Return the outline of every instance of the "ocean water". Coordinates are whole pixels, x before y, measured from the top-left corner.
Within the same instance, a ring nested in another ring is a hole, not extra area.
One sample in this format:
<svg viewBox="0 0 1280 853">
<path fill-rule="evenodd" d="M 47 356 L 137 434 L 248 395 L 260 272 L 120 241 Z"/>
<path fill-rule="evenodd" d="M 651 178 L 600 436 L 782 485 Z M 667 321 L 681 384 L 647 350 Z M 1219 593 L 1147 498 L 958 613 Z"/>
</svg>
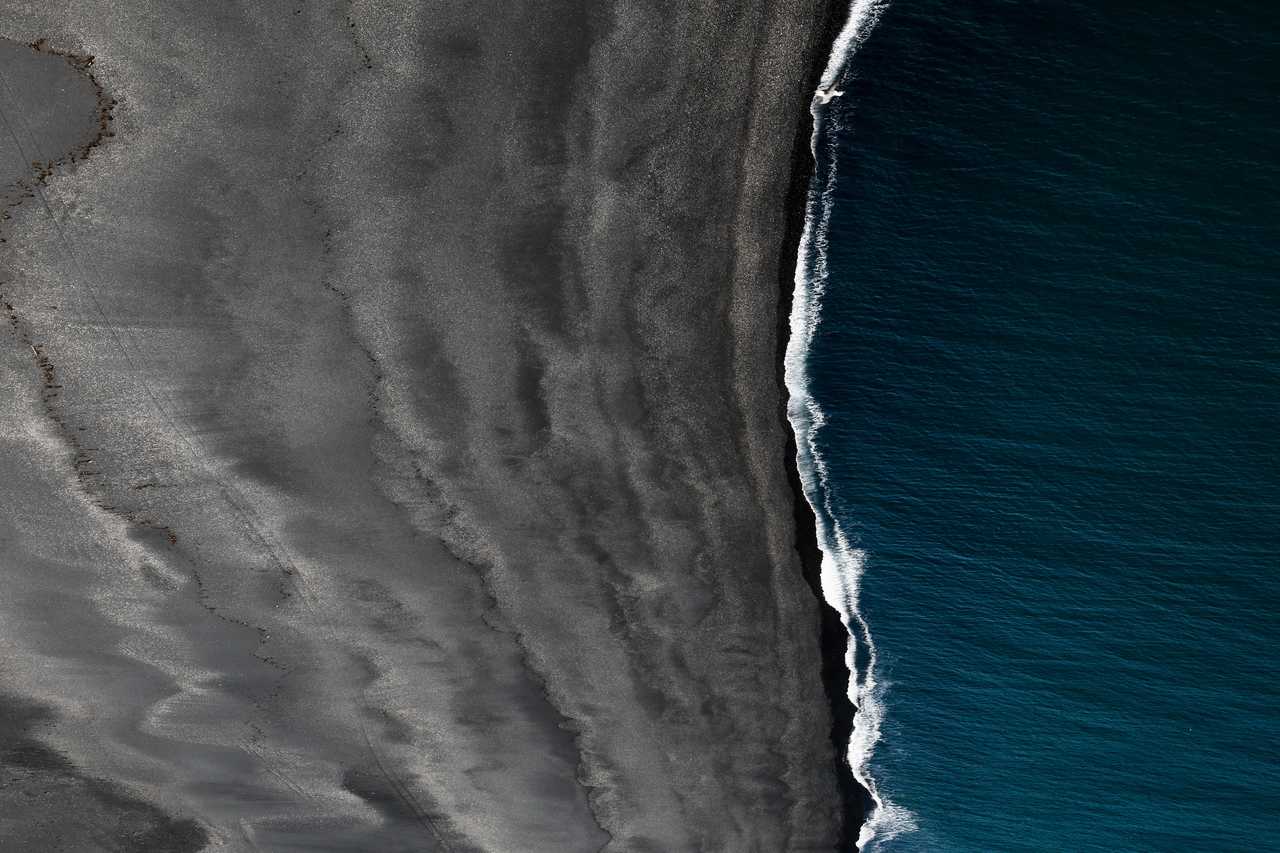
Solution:
<svg viewBox="0 0 1280 853">
<path fill-rule="evenodd" d="M 856 24 L 823 83 L 845 93 L 818 110 L 818 162 L 793 314 L 788 376 L 803 471 L 826 553 L 823 583 L 851 626 L 858 724 L 849 757 L 880 805 L 862 835 L 864 851 L 1280 851 L 1280 132 L 1280 2 L 1094 3 L 897 0 L 886 7 L 855 4 Z"/>
</svg>

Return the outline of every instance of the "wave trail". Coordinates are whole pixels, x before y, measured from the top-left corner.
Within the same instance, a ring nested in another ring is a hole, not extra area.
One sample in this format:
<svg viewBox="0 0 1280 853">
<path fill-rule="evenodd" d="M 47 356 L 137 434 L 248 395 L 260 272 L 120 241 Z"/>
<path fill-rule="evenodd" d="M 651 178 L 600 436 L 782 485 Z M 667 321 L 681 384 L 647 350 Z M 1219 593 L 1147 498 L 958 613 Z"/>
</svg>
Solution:
<svg viewBox="0 0 1280 853">
<path fill-rule="evenodd" d="M 850 636 L 844 659 L 850 672 L 848 695 L 855 709 L 852 735 L 845 755 L 855 778 L 873 801 L 856 841 L 859 851 L 916 828 L 913 815 L 881 795 L 869 767 L 884 715 L 883 688 L 877 679 L 877 652 L 867 622 L 859 608 L 859 583 L 865 567 L 865 552 L 852 546 L 833 511 L 827 464 L 819 452 L 816 439 L 826 419 L 809 390 L 807 359 L 821 316 L 820 310 L 828 278 L 827 255 L 828 231 L 837 179 L 836 143 L 841 126 L 828 105 L 845 92 L 837 88 L 848 73 L 851 57 L 878 21 L 887 0 L 853 0 L 845 23 L 835 40 L 810 107 L 813 120 L 811 147 L 816 166 L 808 194 L 805 221 L 799 246 L 790 319 L 790 334 L 784 358 L 784 373 L 788 394 L 788 417 L 796 438 L 798 467 L 805 496 L 815 516 L 818 542 L 822 552 L 821 581 L 825 600 L 837 610 Z M 858 649 L 863 651 L 864 667 L 856 666 Z"/>
</svg>

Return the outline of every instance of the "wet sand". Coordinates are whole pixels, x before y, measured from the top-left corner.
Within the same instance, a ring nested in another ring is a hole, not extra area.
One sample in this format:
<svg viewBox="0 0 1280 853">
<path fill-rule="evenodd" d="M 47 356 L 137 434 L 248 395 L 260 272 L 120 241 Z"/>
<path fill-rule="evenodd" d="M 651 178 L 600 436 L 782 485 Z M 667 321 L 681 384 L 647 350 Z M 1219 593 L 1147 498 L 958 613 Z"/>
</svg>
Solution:
<svg viewBox="0 0 1280 853">
<path fill-rule="evenodd" d="M 822 612 L 801 566 L 777 371 L 780 308 L 794 250 L 794 203 L 815 61 L 825 58 L 831 11 L 824 2 L 711 4 L 274 4 L 138 3 L 0 9 L 4 179 L 10 216 L 0 229 L 0 291 L 3 295 L 0 561 L 4 788 L 0 836 L 22 849 L 227 850 L 741 851 L 831 850 L 847 838 L 820 644 Z"/>
</svg>

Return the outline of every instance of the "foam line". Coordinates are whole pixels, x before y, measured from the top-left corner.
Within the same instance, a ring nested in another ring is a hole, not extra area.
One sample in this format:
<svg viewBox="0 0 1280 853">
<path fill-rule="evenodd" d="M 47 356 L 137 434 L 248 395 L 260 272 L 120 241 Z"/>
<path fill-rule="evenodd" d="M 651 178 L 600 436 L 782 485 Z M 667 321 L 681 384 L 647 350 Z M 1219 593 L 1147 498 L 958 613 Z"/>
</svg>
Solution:
<svg viewBox="0 0 1280 853">
<path fill-rule="evenodd" d="M 827 251 L 829 226 L 837 180 L 836 146 L 841 126 L 828 105 L 845 93 L 838 88 L 847 75 L 853 54 L 872 29 L 886 6 L 884 0 L 853 0 L 846 22 L 838 35 L 811 104 L 814 130 L 810 145 L 817 165 L 810 185 L 805 222 L 799 247 L 790 320 L 790 334 L 784 360 L 785 381 L 788 391 L 788 416 L 796 437 L 798 466 L 805 496 L 815 515 L 818 543 L 822 551 L 821 582 L 826 601 L 838 611 L 850 637 L 845 657 L 850 672 L 848 695 L 855 709 L 853 733 L 845 756 L 857 781 L 868 791 L 873 804 L 856 841 L 860 851 L 916 828 L 912 814 L 884 797 L 870 773 L 870 761 L 879 739 L 885 710 L 876 649 L 867 621 L 859 609 L 859 585 L 865 566 L 865 553 L 851 544 L 833 512 L 828 467 L 818 449 L 817 439 L 826 417 L 811 394 L 807 369 L 808 354 L 821 319 L 821 306 L 828 279 Z M 864 649 L 866 664 L 860 672 L 855 663 L 855 652 Z"/>
</svg>

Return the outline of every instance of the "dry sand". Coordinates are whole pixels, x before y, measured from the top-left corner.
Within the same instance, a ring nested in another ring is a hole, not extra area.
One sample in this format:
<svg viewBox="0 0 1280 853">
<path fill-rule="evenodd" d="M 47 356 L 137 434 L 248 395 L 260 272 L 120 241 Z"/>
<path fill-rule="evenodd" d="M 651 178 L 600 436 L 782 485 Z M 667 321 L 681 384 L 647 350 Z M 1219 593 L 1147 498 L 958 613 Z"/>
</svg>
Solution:
<svg viewBox="0 0 1280 853">
<path fill-rule="evenodd" d="M 820 605 L 801 574 L 777 378 L 779 307 L 790 274 L 788 188 L 830 12 L 824 0 L 713 3 L 71 2 L 0 4 L 0 148 L 10 216 L 0 231 L 0 289 L 6 308 L 0 346 L 0 622 L 1 850 L 526 851 L 767 851 L 836 849 L 844 830 L 819 642 Z"/>
</svg>

